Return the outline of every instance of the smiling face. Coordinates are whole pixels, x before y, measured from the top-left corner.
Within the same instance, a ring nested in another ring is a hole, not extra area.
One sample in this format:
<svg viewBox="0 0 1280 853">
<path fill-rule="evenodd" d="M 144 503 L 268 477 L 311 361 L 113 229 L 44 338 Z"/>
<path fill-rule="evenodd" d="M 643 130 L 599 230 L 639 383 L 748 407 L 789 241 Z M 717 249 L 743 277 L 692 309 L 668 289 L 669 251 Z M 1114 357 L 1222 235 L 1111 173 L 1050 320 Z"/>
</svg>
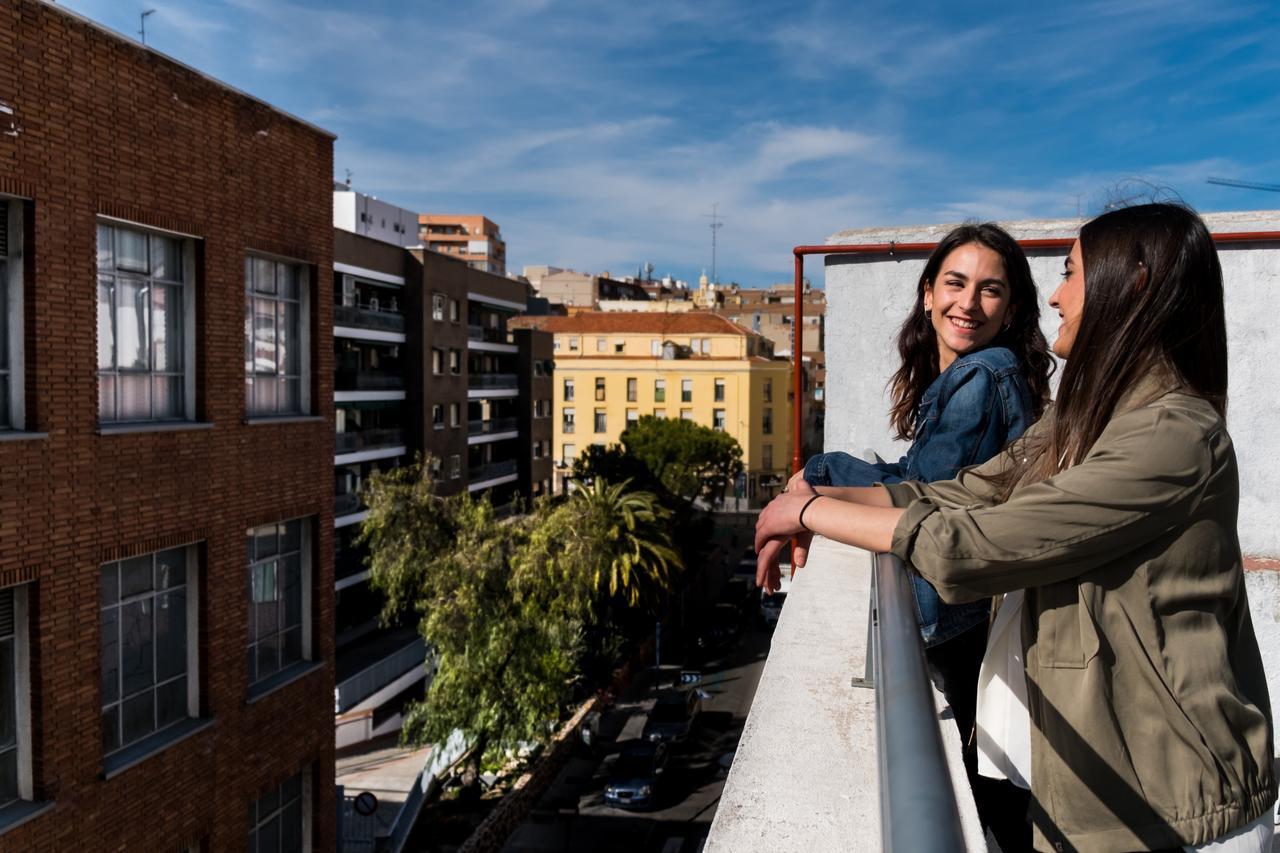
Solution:
<svg viewBox="0 0 1280 853">
<path fill-rule="evenodd" d="M 1061 283 L 1049 299 L 1050 306 L 1056 309 L 1062 321 L 1052 348 L 1053 352 L 1061 358 L 1068 358 L 1075 339 L 1083 312 L 1085 297 L 1085 275 L 1080 241 L 1076 240 L 1069 255 L 1064 262 L 1064 270 Z"/>
<path fill-rule="evenodd" d="M 944 372 L 958 357 L 985 347 L 995 338 L 1011 315 L 1010 292 L 1002 259 L 995 251 L 978 243 L 968 243 L 953 250 L 944 258 L 935 281 L 925 283 L 924 305 L 936 334 L 939 357 L 939 369 Z"/>
</svg>

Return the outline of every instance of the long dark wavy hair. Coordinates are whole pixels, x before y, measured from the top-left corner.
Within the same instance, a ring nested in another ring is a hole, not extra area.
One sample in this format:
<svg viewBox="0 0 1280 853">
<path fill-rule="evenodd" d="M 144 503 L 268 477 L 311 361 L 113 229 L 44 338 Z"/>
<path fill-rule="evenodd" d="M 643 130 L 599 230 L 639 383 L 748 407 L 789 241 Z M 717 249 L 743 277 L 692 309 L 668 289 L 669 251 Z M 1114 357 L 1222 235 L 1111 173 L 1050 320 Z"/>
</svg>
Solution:
<svg viewBox="0 0 1280 853">
<path fill-rule="evenodd" d="M 1023 447 L 1004 477 L 1006 495 L 1020 482 L 1036 482 L 1081 462 L 1112 417 L 1118 404 L 1140 379 L 1152 372 L 1167 372 L 1182 391 L 1204 398 L 1226 419 L 1228 372 L 1223 282 L 1219 259 L 1210 232 L 1196 212 L 1179 203 L 1156 203 L 1118 209 L 1086 222 L 1079 235 L 1086 284 L 1083 310 L 1060 383 L 1049 429 L 1037 446 Z"/>
<path fill-rule="evenodd" d="M 940 374 L 937 337 L 930 317 L 923 309 L 925 291 L 932 287 L 946 258 L 957 248 L 973 243 L 989 248 L 1001 257 L 1010 295 L 1008 322 L 988 345 L 1006 347 L 1018 357 L 1025 370 L 1033 402 L 1034 417 L 1038 418 L 1049 401 L 1049 378 L 1055 366 L 1039 325 L 1040 311 L 1037 289 L 1024 251 L 1005 230 L 993 223 L 965 223 L 950 231 L 938 244 L 929 257 L 917 284 L 915 304 L 900 329 L 897 340 L 902 365 L 890 380 L 891 407 L 890 422 L 899 439 L 910 440 L 914 435 L 916 414 L 925 390 Z"/>
</svg>

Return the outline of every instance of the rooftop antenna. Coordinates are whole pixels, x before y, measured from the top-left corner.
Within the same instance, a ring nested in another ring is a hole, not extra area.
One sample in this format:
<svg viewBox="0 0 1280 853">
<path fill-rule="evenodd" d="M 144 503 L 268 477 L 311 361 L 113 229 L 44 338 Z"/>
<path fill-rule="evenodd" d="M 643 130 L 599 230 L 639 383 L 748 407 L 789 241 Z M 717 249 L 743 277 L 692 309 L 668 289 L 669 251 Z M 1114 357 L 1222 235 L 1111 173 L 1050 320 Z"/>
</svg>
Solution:
<svg viewBox="0 0 1280 853">
<path fill-rule="evenodd" d="M 1257 190 L 1276 192 L 1280 192 L 1280 185 L 1253 182 L 1222 178 L 1211 177 L 1207 179 L 1207 183 L 1224 186 Z"/>
<path fill-rule="evenodd" d="M 712 282 L 718 284 L 718 278 L 716 270 L 717 250 L 717 231 L 722 228 L 724 223 L 718 218 L 718 203 L 714 203 L 712 214 L 703 214 L 703 216 L 711 219 L 710 227 L 711 231 L 712 257 L 712 274 L 711 278 Z"/>
<path fill-rule="evenodd" d="M 352 186 L 353 171 L 349 169 L 344 169 L 345 175 L 345 185 L 349 190 Z"/>
<path fill-rule="evenodd" d="M 139 32 L 142 44 L 146 45 L 146 30 L 145 26 L 146 18 L 155 13 L 156 9 L 149 9 L 140 13 L 140 28 Z"/>
</svg>

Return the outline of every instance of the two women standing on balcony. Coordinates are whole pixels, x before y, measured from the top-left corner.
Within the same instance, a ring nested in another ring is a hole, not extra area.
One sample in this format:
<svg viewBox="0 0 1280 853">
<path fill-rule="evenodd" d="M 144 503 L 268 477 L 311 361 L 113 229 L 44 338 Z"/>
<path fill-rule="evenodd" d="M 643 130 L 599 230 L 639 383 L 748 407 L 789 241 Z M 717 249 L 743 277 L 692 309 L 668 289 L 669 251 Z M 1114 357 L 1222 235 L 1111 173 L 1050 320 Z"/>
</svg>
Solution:
<svg viewBox="0 0 1280 853">
<path fill-rule="evenodd" d="M 789 482 L 788 491 L 811 486 L 870 486 L 876 483 L 948 480 L 964 467 L 985 462 L 1028 428 L 1040 415 L 1047 402 L 1052 361 L 1039 326 L 1039 298 L 1026 256 L 1015 240 L 998 225 L 965 224 L 950 231 L 931 253 L 917 282 L 913 307 L 899 330 L 897 345 L 902 364 L 891 380 L 891 422 L 899 439 L 912 441 L 907 453 L 897 462 L 871 463 L 839 451 L 815 455 Z M 915 576 L 913 588 L 926 654 L 953 712 L 963 743 L 972 733 L 979 668 L 986 645 L 989 600 L 956 605 L 944 604 L 929 584 Z"/>
<path fill-rule="evenodd" d="M 1020 618 L 1005 651 L 1023 675 L 1025 704 L 1009 703 L 1004 709 L 1012 720 L 1021 708 L 1029 735 L 1029 755 L 1008 768 L 1030 780 L 1035 849 L 1109 851 L 1159 850 L 1270 851 L 1276 787 L 1271 765 L 1274 746 L 1269 697 L 1248 607 L 1236 523 L 1239 495 L 1237 465 L 1226 426 L 1227 360 L 1222 275 L 1212 238 L 1198 215 L 1178 205 L 1154 204 L 1113 211 L 1086 223 L 1065 265 L 1063 282 L 1050 300 L 1063 320 L 1053 350 L 1067 361 L 1056 402 L 1047 414 L 1005 452 L 949 481 L 786 493 L 767 506 L 756 525 L 761 581 L 774 583 L 778 553 L 789 536 L 810 532 L 875 551 L 891 551 L 919 572 L 950 604 L 1021 591 Z"/>
</svg>

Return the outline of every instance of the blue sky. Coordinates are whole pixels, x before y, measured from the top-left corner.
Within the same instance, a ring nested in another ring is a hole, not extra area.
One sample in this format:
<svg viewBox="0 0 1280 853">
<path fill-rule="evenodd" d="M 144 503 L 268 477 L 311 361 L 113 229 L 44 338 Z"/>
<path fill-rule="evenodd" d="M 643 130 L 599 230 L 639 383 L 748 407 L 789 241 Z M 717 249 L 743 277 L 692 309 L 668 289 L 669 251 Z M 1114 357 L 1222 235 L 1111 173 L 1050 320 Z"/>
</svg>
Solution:
<svg viewBox="0 0 1280 853">
<path fill-rule="evenodd" d="M 720 204 L 719 278 L 754 286 L 789 278 L 792 245 L 818 242 L 839 229 L 989 218 L 1057 217 L 1094 212 L 1117 181 L 1137 177 L 1170 189 L 1203 211 L 1280 208 L 1280 194 L 1208 186 L 1209 175 L 1280 184 L 1280 9 L 1268 2 L 1125 0 L 1056 4 L 1039 11 L 1026 4 L 759 2 L 569 2 L 521 0 L 315 2 L 270 0 L 63 0 L 62 5 L 133 36 L 141 9 L 156 8 L 146 25 L 151 46 L 336 133 L 335 176 L 351 169 L 356 188 L 417 211 L 484 213 L 502 226 L 511 270 L 537 262 L 628 275 L 643 261 L 689 280 L 710 264 L 709 212 Z"/>
</svg>

